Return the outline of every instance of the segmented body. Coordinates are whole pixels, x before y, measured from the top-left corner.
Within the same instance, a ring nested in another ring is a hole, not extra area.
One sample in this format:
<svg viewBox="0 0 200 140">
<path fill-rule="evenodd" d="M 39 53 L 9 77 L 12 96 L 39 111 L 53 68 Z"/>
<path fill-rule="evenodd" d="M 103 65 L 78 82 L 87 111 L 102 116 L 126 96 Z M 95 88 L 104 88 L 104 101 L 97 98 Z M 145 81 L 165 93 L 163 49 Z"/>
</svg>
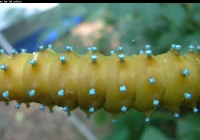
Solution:
<svg viewBox="0 0 200 140">
<path fill-rule="evenodd" d="M 198 112 L 196 105 L 199 100 L 200 82 L 200 52 L 200 46 L 197 47 L 197 53 L 193 52 L 194 47 L 190 47 L 189 52 L 182 56 L 180 56 L 181 45 L 172 45 L 171 50 L 164 54 L 154 56 L 148 44 L 144 54 L 142 50 L 140 55 L 134 55 L 130 56 L 123 53 L 123 48 L 119 47 L 116 54 L 111 50 L 111 56 L 105 56 L 99 53 L 96 47 L 90 48 L 88 53 L 84 55 L 78 55 L 73 51 L 73 47 L 67 46 L 65 53 L 57 54 L 49 48 L 40 47 L 41 52 L 27 53 L 23 50 L 21 54 L 16 54 L 14 50 L 11 57 L 1 51 L 0 60 L 1 67 L 0 76 L 0 94 L 1 92 L 0 101 L 4 101 L 7 103 L 11 100 L 17 100 L 16 108 L 20 108 L 20 103 L 25 103 L 29 107 L 29 102 L 34 102 L 42 104 L 39 109 L 43 110 L 46 105 L 52 113 L 54 105 L 63 107 L 63 111 L 68 113 L 79 106 L 88 116 L 97 110 L 103 108 L 114 116 L 114 120 L 121 113 L 126 112 L 132 108 L 138 110 L 146 115 L 146 122 L 150 121 L 150 115 L 157 106 L 161 105 L 173 111 L 175 117 L 179 117 L 178 111 L 181 104 L 193 108 L 194 113 Z"/>
</svg>

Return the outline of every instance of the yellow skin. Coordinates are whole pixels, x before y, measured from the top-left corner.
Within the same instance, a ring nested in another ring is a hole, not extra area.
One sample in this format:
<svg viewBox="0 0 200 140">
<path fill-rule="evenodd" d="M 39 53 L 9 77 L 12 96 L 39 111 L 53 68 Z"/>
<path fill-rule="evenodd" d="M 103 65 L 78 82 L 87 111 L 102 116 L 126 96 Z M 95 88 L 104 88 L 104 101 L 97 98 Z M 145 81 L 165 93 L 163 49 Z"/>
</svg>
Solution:
<svg viewBox="0 0 200 140">
<path fill-rule="evenodd" d="M 0 93 L 9 92 L 9 96 L 7 99 L 0 95 L 0 101 L 5 101 L 16 100 L 19 104 L 24 103 L 27 105 L 31 102 L 37 102 L 49 107 L 50 110 L 56 105 L 62 107 L 68 106 L 68 112 L 69 112 L 79 106 L 88 116 L 97 110 L 103 108 L 112 114 L 115 119 L 120 113 L 125 112 L 132 108 L 144 113 L 148 119 L 152 112 L 156 107 L 152 102 L 156 100 L 159 101 L 159 105 L 161 105 L 172 110 L 174 113 L 178 113 L 179 107 L 181 105 L 185 105 L 194 108 L 199 100 L 200 82 L 198 75 L 200 75 L 200 53 L 195 54 L 191 51 L 181 57 L 178 52 L 171 50 L 167 53 L 156 56 L 152 55 L 148 56 L 145 54 L 135 55 L 131 56 L 125 55 L 124 60 L 119 60 L 118 54 L 113 54 L 110 56 L 104 56 L 95 51 L 81 56 L 72 51 L 68 51 L 62 54 L 58 54 L 49 49 L 48 49 L 37 52 L 30 54 L 26 53 L 16 54 L 11 57 L 3 53 L 0 56 L 0 64 L 6 64 L 7 68 L 6 70 L 0 70 Z M 185 76 L 181 73 L 185 68 L 190 70 L 189 76 Z M 31 97 L 28 93 L 34 89 L 36 92 L 35 96 Z M 66 57 L 66 61 L 62 63 L 59 59 L 61 55 Z M 191 94 L 191 99 L 186 99 L 184 95 L 186 92 Z M 64 90 L 64 96 L 58 96 L 58 90 Z M 153 77 L 156 79 L 156 83 L 151 84 L 149 79 Z M 36 63 L 34 66 L 29 63 L 30 59 L 34 59 Z M 91 89 L 95 89 L 95 94 L 90 96 L 89 92 Z M 91 55 L 95 55 L 97 56 L 97 60 L 91 60 Z M 119 89 L 123 86 L 127 87 L 124 92 Z M 94 111 L 88 111 L 93 107 Z M 125 106 L 125 110 L 121 109 Z"/>
</svg>

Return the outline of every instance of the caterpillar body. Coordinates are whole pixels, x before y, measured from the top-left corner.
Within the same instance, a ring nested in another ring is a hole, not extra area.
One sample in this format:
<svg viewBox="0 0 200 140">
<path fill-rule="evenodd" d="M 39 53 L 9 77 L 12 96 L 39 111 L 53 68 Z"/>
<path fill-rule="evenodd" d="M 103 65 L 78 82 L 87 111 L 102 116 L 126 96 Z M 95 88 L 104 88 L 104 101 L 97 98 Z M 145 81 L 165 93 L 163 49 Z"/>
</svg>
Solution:
<svg viewBox="0 0 200 140">
<path fill-rule="evenodd" d="M 25 103 L 28 108 L 30 102 L 34 102 L 42 104 L 39 109 L 43 110 L 46 105 L 52 113 L 54 105 L 62 107 L 64 111 L 69 113 L 76 108 L 79 107 L 89 116 L 97 110 L 102 108 L 113 115 L 113 122 L 119 114 L 127 111 L 133 108 L 145 114 L 146 118 L 145 122 L 149 122 L 151 113 L 160 105 L 174 111 L 174 117 L 179 117 L 179 106 L 188 106 L 192 108 L 194 113 L 198 112 L 196 105 L 199 101 L 200 81 L 200 46 L 197 47 L 197 53 L 193 52 L 194 47 L 190 46 L 189 52 L 180 57 L 181 46 L 173 44 L 171 50 L 164 54 L 154 56 L 150 49 L 150 45 L 146 45 L 146 49 L 145 53 L 130 56 L 123 53 L 123 48 L 119 47 L 116 54 L 111 51 L 111 56 L 105 56 L 99 53 L 96 47 L 90 48 L 88 53 L 84 55 L 79 55 L 74 52 L 71 46 L 66 47 L 67 52 L 60 54 L 56 53 L 49 48 L 40 47 L 41 52 L 27 53 L 23 50 L 21 54 L 16 54 L 15 50 L 11 52 L 13 56 L 9 56 L 2 51 L 0 57 L 0 84 L 0 94 L 1 92 L 0 101 L 7 103 L 12 100 L 17 100 L 16 108 L 20 108 L 20 104 Z"/>
</svg>

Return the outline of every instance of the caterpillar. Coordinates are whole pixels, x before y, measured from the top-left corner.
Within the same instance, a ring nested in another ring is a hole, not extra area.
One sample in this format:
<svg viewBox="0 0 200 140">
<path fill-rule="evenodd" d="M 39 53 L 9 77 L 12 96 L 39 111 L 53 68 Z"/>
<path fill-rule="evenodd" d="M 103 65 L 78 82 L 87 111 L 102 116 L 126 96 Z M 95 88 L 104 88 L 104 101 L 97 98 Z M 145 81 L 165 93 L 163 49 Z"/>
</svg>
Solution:
<svg viewBox="0 0 200 140">
<path fill-rule="evenodd" d="M 26 104 L 26 108 L 30 107 L 29 103 L 34 102 L 41 104 L 40 109 L 43 110 L 46 105 L 52 113 L 55 105 L 63 107 L 63 111 L 69 114 L 73 110 L 78 107 L 89 116 L 99 109 L 104 108 L 104 110 L 112 114 L 114 123 L 119 114 L 124 113 L 133 108 L 143 113 L 146 117 L 145 121 L 150 122 L 151 113 L 160 105 L 173 111 L 176 118 L 179 118 L 179 106 L 188 106 L 192 108 L 194 113 L 198 112 L 196 105 L 199 101 L 199 93 L 200 88 L 199 84 L 200 80 L 198 76 L 200 72 L 199 62 L 200 58 L 200 46 L 197 46 L 197 53 L 194 53 L 194 45 L 189 45 L 189 52 L 180 56 L 181 45 L 172 44 L 170 50 L 166 53 L 155 56 L 153 55 L 149 45 L 145 45 L 146 51 L 140 51 L 140 55 L 126 55 L 123 51 L 123 47 L 118 47 L 118 52 L 111 51 L 111 56 L 105 56 L 99 53 L 97 47 L 88 48 L 89 52 L 84 55 L 79 55 L 74 52 L 72 46 L 66 46 L 66 53 L 57 54 L 49 47 L 40 46 L 40 52 L 28 53 L 23 49 L 21 53 L 17 54 L 15 50 L 11 50 L 12 56 L 9 56 L 1 49 L 0 62 L 0 92 L 2 95 L 0 101 L 4 101 L 7 105 L 12 99 L 17 101 L 15 108 L 19 109 L 22 103 Z"/>
</svg>

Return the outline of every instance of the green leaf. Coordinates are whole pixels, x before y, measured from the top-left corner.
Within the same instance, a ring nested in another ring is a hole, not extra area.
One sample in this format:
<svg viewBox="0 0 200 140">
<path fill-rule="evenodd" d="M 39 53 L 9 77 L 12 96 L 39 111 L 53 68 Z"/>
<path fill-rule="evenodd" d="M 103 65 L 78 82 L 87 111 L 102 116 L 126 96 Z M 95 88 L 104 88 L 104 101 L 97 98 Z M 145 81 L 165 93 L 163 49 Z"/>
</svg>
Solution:
<svg viewBox="0 0 200 140">
<path fill-rule="evenodd" d="M 146 129 L 142 135 L 140 140 L 169 140 L 169 138 L 166 138 L 168 137 L 163 134 L 163 132 L 162 134 L 160 130 L 152 126 L 148 125 Z"/>
<path fill-rule="evenodd" d="M 199 24 L 200 22 L 200 11 L 198 11 L 194 13 L 194 18 Z"/>
<path fill-rule="evenodd" d="M 188 115 L 183 118 L 180 118 L 177 123 L 177 128 L 178 126 L 177 133 L 178 139 L 184 140 L 193 139 L 198 139 L 200 136 L 200 122 L 197 115 L 191 114 Z"/>
<path fill-rule="evenodd" d="M 183 6 L 180 4 L 167 4 L 163 6 L 162 9 L 162 13 L 165 17 L 173 22 L 177 25 L 178 25 L 184 22 L 186 11 L 185 11 Z"/>
</svg>

